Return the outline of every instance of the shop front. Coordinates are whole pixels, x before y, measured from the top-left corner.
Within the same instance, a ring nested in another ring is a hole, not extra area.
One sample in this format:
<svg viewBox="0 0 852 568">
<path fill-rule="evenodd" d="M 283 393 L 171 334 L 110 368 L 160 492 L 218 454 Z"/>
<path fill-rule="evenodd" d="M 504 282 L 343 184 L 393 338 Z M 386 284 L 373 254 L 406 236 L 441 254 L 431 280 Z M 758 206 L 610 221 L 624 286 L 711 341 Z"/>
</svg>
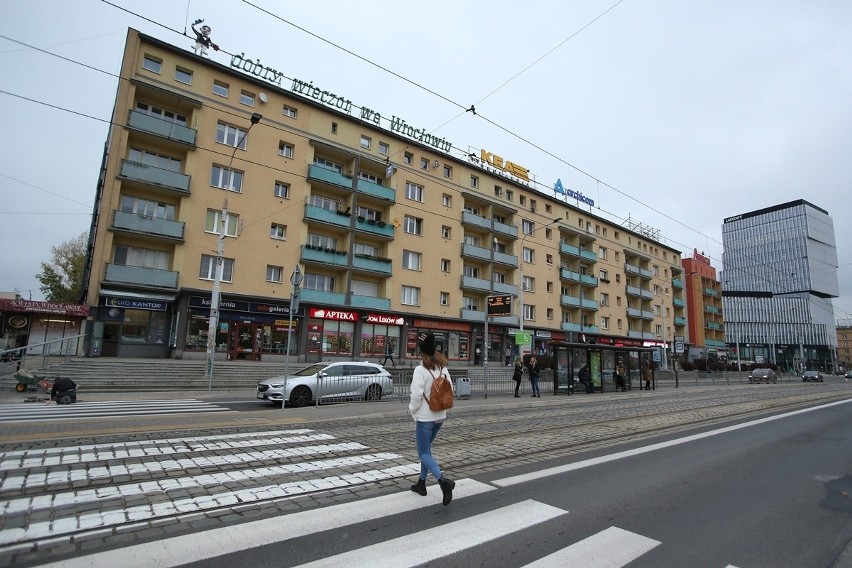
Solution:
<svg viewBox="0 0 852 568">
<path fill-rule="evenodd" d="M 78 355 L 78 347 L 83 345 L 76 339 L 62 340 L 66 338 L 75 338 L 83 333 L 83 324 L 90 311 L 89 306 L 73 304 L 15 299 L 0 299 L 0 322 L 3 332 L 3 341 L 0 345 L 0 351 L 14 350 L 28 347 L 26 355 L 37 355 L 60 352 L 71 355 Z M 3 357 L 9 358 L 17 357 L 18 353 L 9 353 Z"/>
<path fill-rule="evenodd" d="M 164 358 L 169 356 L 173 335 L 171 326 L 172 320 L 170 309 L 173 297 L 153 296 L 149 297 L 106 294 L 102 292 L 95 322 L 93 326 L 89 354 L 94 357 L 141 357 Z"/>
<path fill-rule="evenodd" d="M 629 388 L 640 386 L 642 368 L 647 364 L 653 367 L 653 348 L 643 347 L 641 340 L 603 336 L 584 335 L 584 342 L 572 343 L 561 341 L 554 341 L 549 344 L 549 349 L 553 358 L 554 372 L 554 387 L 556 392 L 569 393 L 573 391 L 574 380 L 582 366 L 588 366 L 593 384 L 597 391 L 614 391 L 616 387 L 614 378 L 616 370 L 621 370 Z"/>
<path fill-rule="evenodd" d="M 417 337 L 419 333 L 434 333 L 436 344 L 436 350 L 442 352 L 449 361 L 456 361 L 469 362 L 475 353 L 475 347 L 472 351 L 473 332 L 472 325 L 464 323 L 422 319 L 414 319 L 412 325 L 407 332 L 405 344 L 405 357 L 417 361 L 420 357 Z M 481 332 L 477 336 L 480 342 L 479 347 L 481 352 Z M 496 336 L 489 333 L 494 341 Z M 495 334 L 499 337 L 499 333 Z"/>
<path fill-rule="evenodd" d="M 290 342 L 290 353 L 298 352 L 298 341 L 299 335 L 298 318 L 290 316 L 290 306 L 283 304 L 238 300 L 223 297 L 220 301 L 220 309 L 215 341 L 216 352 L 228 360 L 238 360 L 261 361 L 265 357 L 273 356 L 275 360 L 286 353 L 288 337 Z M 206 356 L 210 309 L 210 298 L 202 296 L 190 296 L 188 300 L 185 338 L 183 349 L 185 358 L 200 358 Z"/>
<path fill-rule="evenodd" d="M 373 359 L 380 363 L 383 361 L 389 345 L 392 349 L 395 362 L 400 354 L 399 348 L 404 320 L 401 316 L 319 308 L 309 308 L 306 326 L 305 351 L 304 355 L 307 362 L 329 361 L 354 358 Z"/>
</svg>

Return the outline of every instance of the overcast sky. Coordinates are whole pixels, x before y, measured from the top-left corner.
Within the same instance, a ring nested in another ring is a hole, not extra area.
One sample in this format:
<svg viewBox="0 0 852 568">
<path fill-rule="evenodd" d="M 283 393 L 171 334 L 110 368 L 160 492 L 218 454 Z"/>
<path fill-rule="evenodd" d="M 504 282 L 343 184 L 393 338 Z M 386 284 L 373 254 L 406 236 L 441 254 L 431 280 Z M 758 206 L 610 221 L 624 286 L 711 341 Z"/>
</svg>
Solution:
<svg viewBox="0 0 852 568">
<path fill-rule="evenodd" d="M 484 148 L 529 168 L 544 192 L 557 181 L 595 200 L 594 212 L 619 225 L 629 218 L 660 231 L 661 241 L 690 257 L 694 248 L 708 255 L 717 271 L 722 270 L 721 224 L 725 217 L 803 198 L 832 215 L 837 241 L 840 297 L 834 301 L 836 319 L 852 319 L 852 203 L 852 1 L 782 0 L 581 0 L 511 2 L 331 0 L 321 2 L 130 0 L 4 0 L 0 32 L 0 105 L 7 133 L 0 139 L 0 215 L 4 245 L 0 291 L 20 290 L 24 297 L 43 299 L 35 275 L 54 246 L 87 230 L 128 26 L 190 50 L 195 40 L 181 35 L 196 18 L 204 18 L 222 52 L 210 51 L 212 60 L 228 65 L 231 53 L 241 53 L 292 78 L 298 78 L 390 116 L 395 115 L 448 140 L 460 151 Z M 463 111 L 473 104 L 478 114 Z"/>
</svg>

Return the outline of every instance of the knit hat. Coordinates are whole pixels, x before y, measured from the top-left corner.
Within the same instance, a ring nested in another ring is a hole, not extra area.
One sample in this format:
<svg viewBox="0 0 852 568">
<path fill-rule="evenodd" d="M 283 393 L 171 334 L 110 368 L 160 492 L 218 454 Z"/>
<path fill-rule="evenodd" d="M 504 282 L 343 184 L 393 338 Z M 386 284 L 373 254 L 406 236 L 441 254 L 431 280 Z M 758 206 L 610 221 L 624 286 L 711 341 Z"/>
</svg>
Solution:
<svg viewBox="0 0 852 568">
<path fill-rule="evenodd" d="M 420 350 L 423 354 L 430 355 L 434 355 L 436 351 L 435 340 L 435 336 L 431 333 L 421 333 L 417 336 L 419 341 L 418 346 Z"/>
</svg>

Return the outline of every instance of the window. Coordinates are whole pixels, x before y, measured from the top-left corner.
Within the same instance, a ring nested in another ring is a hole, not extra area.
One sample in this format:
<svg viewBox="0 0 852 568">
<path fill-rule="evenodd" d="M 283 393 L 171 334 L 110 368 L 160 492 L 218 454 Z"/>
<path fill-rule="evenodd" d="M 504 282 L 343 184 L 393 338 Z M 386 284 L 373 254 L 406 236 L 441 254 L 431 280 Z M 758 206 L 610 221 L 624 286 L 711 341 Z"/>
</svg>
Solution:
<svg viewBox="0 0 852 568">
<path fill-rule="evenodd" d="M 522 220 L 522 233 L 526 235 L 531 235 L 535 232 L 535 227 L 534 222 L 527 220 Z"/>
<path fill-rule="evenodd" d="M 303 288 L 313 290 L 328 292 L 334 292 L 335 288 L 335 281 L 334 277 L 329 276 L 306 273 L 303 282 Z"/>
<path fill-rule="evenodd" d="M 620 262 L 620 253 L 617 251 L 616 250 L 614 257 L 615 255 L 615 260 L 616 262 Z"/>
<path fill-rule="evenodd" d="M 441 272 L 447 273 L 451 272 L 451 261 L 448 259 L 441 259 L 440 264 L 440 268 Z"/>
<path fill-rule="evenodd" d="M 526 196 L 522 195 L 519 198 L 519 204 L 522 206 L 526 206 Z"/>
<path fill-rule="evenodd" d="M 342 164 L 336 163 L 321 157 L 314 157 L 314 164 L 336 172 L 338 173 L 342 173 Z"/>
<path fill-rule="evenodd" d="M 599 272 L 599 279 L 605 283 L 609 283 L 608 275 L 608 271 L 603 269 L 602 268 Z"/>
<path fill-rule="evenodd" d="M 337 212 L 340 208 L 340 203 L 338 200 L 318 195 L 312 194 L 309 199 L 309 205 L 315 206 L 328 211 Z"/>
<path fill-rule="evenodd" d="M 404 155 L 403 159 L 404 163 L 408 164 L 412 164 L 413 158 L 413 154 L 409 152 L 405 152 Z"/>
<path fill-rule="evenodd" d="M 599 249 L 599 253 L 598 255 L 600 260 L 607 260 L 608 254 L 608 250 L 606 247 L 600 246 Z"/>
<path fill-rule="evenodd" d="M 113 260 L 114 264 L 128 266 L 133 266 L 145 268 L 150 268 L 162 270 L 169 270 L 170 262 L 170 256 L 168 252 L 159 250 L 142 248 L 123 245 L 116 245 Z"/>
<path fill-rule="evenodd" d="M 522 287 L 525 292 L 535 292 L 535 279 L 528 276 L 524 276 L 522 282 Z"/>
<path fill-rule="evenodd" d="M 452 196 L 448 194 L 443 194 L 442 197 L 442 202 L 443 206 L 448 207 L 452 207 Z"/>
<path fill-rule="evenodd" d="M 603 306 L 608 306 L 609 304 L 609 294 L 605 293 L 601 293 L 600 298 L 600 305 Z"/>
<path fill-rule="evenodd" d="M 282 115 L 294 119 L 297 118 L 297 109 L 286 105 L 283 105 L 282 110 Z"/>
<path fill-rule="evenodd" d="M 247 131 L 243 129 L 221 122 L 219 122 L 217 126 L 216 141 L 223 144 L 245 150 L 246 146 Z"/>
<path fill-rule="evenodd" d="M 479 180 L 478 176 L 474 175 L 471 175 L 470 180 L 470 186 L 473 188 L 478 188 L 479 186 Z"/>
<path fill-rule="evenodd" d="M 389 146 L 388 144 L 383 142 L 379 142 L 378 149 L 378 153 L 385 156 L 389 155 Z"/>
<path fill-rule="evenodd" d="M 187 125 L 187 120 L 186 116 L 173 111 L 161 108 L 139 100 L 136 104 L 136 110 L 145 114 L 151 115 L 166 121 L 185 126 Z"/>
<path fill-rule="evenodd" d="M 120 210 L 126 213 L 130 213 L 156 219 L 175 220 L 175 206 L 171 204 L 159 202 L 128 195 L 123 195 L 121 201 Z"/>
<path fill-rule="evenodd" d="M 531 248 L 523 247 L 522 253 L 523 261 L 527 263 L 534 263 L 534 252 Z"/>
<path fill-rule="evenodd" d="M 282 198 L 289 198 L 289 191 L 290 187 L 287 183 L 276 181 L 274 185 L 274 190 L 273 192 L 275 197 Z"/>
<path fill-rule="evenodd" d="M 308 234 L 307 244 L 316 247 L 333 250 L 337 250 L 337 238 L 326 235 L 322 235 L 313 233 Z"/>
<path fill-rule="evenodd" d="M 239 101 L 240 103 L 251 107 L 255 107 L 255 94 L 245 91 L 241 91 Z"/>
<path fill-rule="evenodd" d="M 548 228 L 545 228 L 545 238 L 549 240 L 553 239 L 552 238 L 552 229 Z"/>
<path fill-rule="evenodd" d="M 175 74 L 175 80 L 188 85 L 192 85 L 192 71 L 180 67 L 176 67 Z"/>
<path fill-rule="evenodd" d="M 267 265 L 266 272 L 266 281 L 269 282 L 278 283 L 282 282 L 283 267 L 277 266 Z"/>
<path fill-rule="evenodd" d="M 617 296 L 616 299 L 616 305 L 617 307 L 621 307 L 622 303 L 622 299 L 621 296 Z"/>
<path fill-rule="evenodd" d="M 356 217 L 362 217 L 366 220 L 370 220 L 381 221 L 381 211 L 374 209 L 361 206 L 357 206 Z"/>
<path fill-rule="evenodd" d="M 377 176 L 377 175 L 368 172 L 362 171 L 358 171 L 358 178 L 371 182 L 377 185 L 383 185 L 383 178 Z"/>
<path fill-rule="evenodd" d="M 422 227 L 423 221 L 421 219 L 407 215 L 404 218 L 404 231 L 409 234 L 422 235 Z"/>
<path fill-rule="evenodd" d="M 212 91 L 214 95 L 215 94 L 224 97 L 228 97 L 229 93 L 229 84 L 214 80 Z"/>
<path fill-rule="evenodd" d="M 447 165 L 444 165 L 443 169 L 443 173 L 444 177 L 448 178 L 452 178 L 452 167 Z"/>
<path fill-rule="evenodd" d="M 420 301 L 420 289 L 416 287 L 406 286 L 402 286 L 401 293 L 401 304 L 406 305 L 410 305 L 415 306 L 419 305 Z"/>
<path fill-rule="evenodd" d="M 550 213 L 552 212 L 552 208 L 550 204 L 546 203 L 545 206 L 545 211 L 546 213 Z"/>
<path fill-rule="evenodd" d="M 535 199 L 531 199 L 530 202 L 530 207 L 531 211 L 535 212 L 537 209 L 537 203 Z"/>
<path fill-rule="evenodd" d="M 215 280 L 215 271 L 217 263 L 217 257 L 209 255 L 202 255 L 199 274 L 199 278 L 205 280 Z M 222 281 L 227 282 L 232 282 L 233 276 L 234 259 L 223 258 L 223 268 Z"/>
<path fill-rule="evenodd" d="M 423 202 L 423 187 L 410 182 L 406 182 L 406 198 L 414 201 Z"/>
<path fill-rule="evenodd" d="M 525 321 L 535 321 L 535 306 L 527 304 L 523 304 L 523 316 Z"/>
<path fill-rule="evenodd" d="M 424 170 L 428 170 L 429 164 L 429 162 L 427 158 L 422 158 L 421 156 L 420 163 L 420 168 Z"/>
<path fill-rule="evenodd" d="M 440 292 L 439 301 L 440 305 L 445 306 L 449 305 L 449 293 L 447 292 Z"/>
<path fill-rule="evenodd" d="M 338 130 L 338 125 L 336 122 L 332 122 L 331 125 L 331 130 L 332 134 L 337 134 Z"/>
<path fill-rule="evenodd" d="M 503 191 L 501 187 L 496 185 L 494 187 L 494 193 L 495 197 L 502 197 L 503 195 Z"/>
<path fill-rule="evenodd" d="M 512 201 L 513 201 L 514 192 L 511 190 L 506 189 L 506 199 L 511 202 Z"/>
<path fill-rule="evenodd" d="M 442 238 L 446 239 L 450 239 L 451 237 L 451 228 L 447 226 L 442 226 L 441 232 Z"/>
<path fill-rule="evenodd" d="M 219 234 L 221 225 L 221 211 L 217 210 L 208 209 L 205 225 L 205 232 Z M 228 214 L 226 218 L 225 236 L 236 237 L 239 224 L 239 215 Z"/>
<path fill-rule="evenodd" d="M 279 147 L 278 154 L 286 158 L 293 158 L 294 154 L 294 149 L 292 145 L 287 143 L 283 141 L 279 141 Z"/>
<path fill-rule="evenodd" d="M 547 308 L 546 312 L 548 321 L 549 320 L 553 320 L 554 316 L 554 310 L 551 308 Z"/>
<path fill-rule="evenodd" d="M 497 271 L 493 271 L 495 272 L 492 272 L 492 282 L 497 283 L 505 283 L 506 281 L 506 274 L 502 272 Z"/>
<path fill-rule="evenodd" d="M 463 268 L 463 276 L 470 278 L 479 278 L 479 269 L 474 266 L 465 265 Z"/>
<path fill-rule="evenodd" d="M 479 311 L 479 300 L 476 298 L 465 296 L 464 295 L 462 305 L 463 309 L 468 310 L 475 311 Z"/>
<path fill-rule="evenodd" d="M 233 170 L 214 164 L 212 168 L 210 185 L 216 187 L 240 193 L 242 181 L 243 173 L 236 170 Z"/>
<path fill-rule="evenodd" d="M 274 239 L 282 240 L 286 240 L 286 234 L 287 230 L 285 225 L 275 223 L 271 223 L 270 233 L 270 237 Z"/>
<path fill-rule="evenodd" d="M 603 330 L 609 329 L 610 322 L 610 318 L 606 316 L 601 316 L 601 321 L 600 319 L 601 327 Z"/>
<path fill-rule="evenodd" d="M 618 273 L 616 273 L 616 277 L 615 279 L 616 283 L 620 283 L 621 281 L 621 275 Z"/>
<path fill-rule="evenodd" d="M 546 286 L 546 290 L 548 294 L 552 294 L 554 289 L 554 287 L 553 282 L 549 281 L 547 281 Z"/>
<path fill-rule="evenodd" d="M 421 254 L 415 252 L 403 250 L 402 261 L 402 267 L 405 269 L 419 271 L 421 270 Z"/>
<path fill-rule="evenodd" d="M 364 135 L 361 135 L 360 140 L 360 145 L 362 148 L 369 149 L 371 148 L 371 138 L 368 137 Z"/>
<path fill-rule="evenodd" d="M 162 59 L 154 57 L 155 56 L 145 55 L 143 61 L 143 68 L 150 71 L 159 74 L 161 73 L 162 65 Z"/>
<path fill-rule="evenodd" d="M 546 254 L 546 262 L 548 265 L 552 265 L 553 263 L 553 255 L 551 254 Z"/>
</svg>

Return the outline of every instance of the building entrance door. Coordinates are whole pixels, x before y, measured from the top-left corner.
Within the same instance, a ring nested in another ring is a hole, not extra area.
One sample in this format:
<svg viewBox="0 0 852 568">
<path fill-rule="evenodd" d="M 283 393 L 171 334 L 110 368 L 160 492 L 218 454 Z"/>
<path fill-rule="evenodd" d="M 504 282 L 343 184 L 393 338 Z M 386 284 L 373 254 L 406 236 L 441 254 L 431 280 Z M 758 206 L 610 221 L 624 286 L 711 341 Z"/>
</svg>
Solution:
<svg viewBox="0 0 852 568">
<path fill-rule="evenodd" d="M 117 322 L 104 322 L 101 356 L 108 357 L 118 357 L 119 343 L 121 335 L 121 323 Z"/>
<path fill-rule="evenodd" d="M 259 361 L 261 358 L 263 333 L 262 326 L 254 323 L 240 322 L 231 322 L 230 329 L 228 347 L 228 358 L 232 360 L 242 359 Z"/>
</svg>

